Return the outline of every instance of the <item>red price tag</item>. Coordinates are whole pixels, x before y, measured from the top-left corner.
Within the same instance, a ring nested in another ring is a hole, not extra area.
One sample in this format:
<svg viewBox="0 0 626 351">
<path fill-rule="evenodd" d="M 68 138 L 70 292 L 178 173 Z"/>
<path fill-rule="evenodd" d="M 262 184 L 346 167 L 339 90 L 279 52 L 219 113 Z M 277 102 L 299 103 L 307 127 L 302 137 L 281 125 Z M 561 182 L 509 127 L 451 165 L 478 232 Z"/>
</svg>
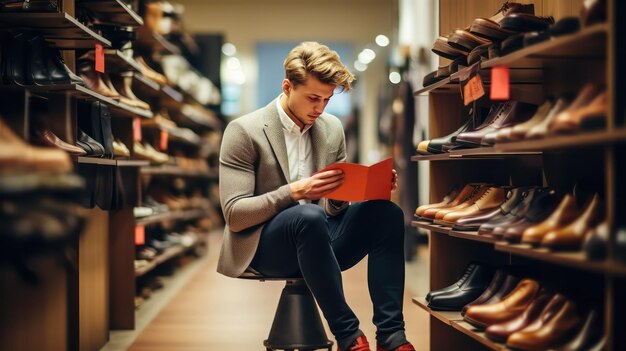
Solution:
<svg viewBox="0 0 626 351">
<path fill-rule="evenodd" d="M 98 43 L 95 47 L 95 69 L 97 72 L 104 73 L 105 71 L 105 65 L 104 50 L 102 45 Z"/>
<path fill-rule="evenodd" d="M 491 83 L 490 98 L 493 100 L 510 100 L 510 74 L 508 66 L 497 66 L 492 68 L 491 73 Z"/>
<path fill-rule="evenodd" d="M 467 81 L 463 88 L 463 93 L 464 105 L 468 106 L 467 105 L 483 96 L 485 93 L 483 86 L 482 81 L 479 74 L 476 74 Z"/>
<path fill-rule="evenodd" d="M 141 121 L 140 117 L 133 117 L 133 140 L 136 141 L 141 141 L 142 139 Z"/>
<path fill-rule="evenodd" d="M 160 135 L 160 150 L 163 151 L 167 151 L 168 147 L 168 141 L 169 135 L 168 137 L 168 132 L 164 130 L 161 130 Z"/>
<path fill-rule="evenodd" d="M 143 225 L 139 225 L 135 227 L 135 245 L 141 245 L 145 244 L 145 228 Z"/>
</svg>

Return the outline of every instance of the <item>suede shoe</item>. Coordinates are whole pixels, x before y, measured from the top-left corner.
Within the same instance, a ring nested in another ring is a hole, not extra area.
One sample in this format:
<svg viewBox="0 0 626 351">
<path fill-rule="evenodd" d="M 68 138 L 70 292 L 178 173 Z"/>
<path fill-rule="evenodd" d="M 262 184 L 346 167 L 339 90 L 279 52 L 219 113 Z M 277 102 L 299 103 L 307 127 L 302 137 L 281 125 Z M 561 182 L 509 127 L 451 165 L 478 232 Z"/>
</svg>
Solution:
<svg viewBox="0 0 626 351">
<path fill-rule="evenodd" d="M 402 345 L 392 350 L 389 350 L 385 348 L 383 348 L 377 345 L 377 351 L 417 351 L 411 343 L 407 343 Z"/>
<path fill-rule="evenodd" d="M 349 349 L 345 350 L 346 351 L 371 351 L 369 345 L 369 343 L 367 339 L 364 335 L 361 335 L 351 344 Z M 338 351 L 342 350 L 338 348 Z"/>
</svg>

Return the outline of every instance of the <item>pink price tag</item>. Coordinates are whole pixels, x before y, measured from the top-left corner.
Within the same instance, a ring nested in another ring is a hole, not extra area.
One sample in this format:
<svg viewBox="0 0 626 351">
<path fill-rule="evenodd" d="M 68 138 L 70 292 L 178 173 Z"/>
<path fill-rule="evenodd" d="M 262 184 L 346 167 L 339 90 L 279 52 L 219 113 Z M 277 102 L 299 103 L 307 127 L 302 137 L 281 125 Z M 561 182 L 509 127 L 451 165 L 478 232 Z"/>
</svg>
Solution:
<svg viewBox="0 0 626 351">
<path fill-rule="evenodd" d="M 96 71 L 101 73 L 105 73 L 105 63 L 104 50 L 102 45 L 98 43 L 95 46 L 95 69 Z"/>
<path fill-rule="evenodd" d="M 491 71 L 491 81 L 490 98 L 493 100 L 510 100 L 510 72 L 508 66 L 494 66 Z"/>
<path fill-rule="evenodd" d="M 141 121 L 140 117 L 133 117 L 133 140 L 136 141 L 141 141 L 142 139 Z"/>
<path fill-rule="evenodd" d="M 163 130 L 161 130 L 160 135 L 160 144 L 159 142 L 160 150 L 163 151 L 167 151 L 168 147 L 168 142 L 169 136 L 167 131 Z"/>
<path fill-rule="evenodd" d="M 145 244 L 145 228 L 143 225 L 139 225 L 135 227 L 135 245 L 141 245 Z"/>
</svg>

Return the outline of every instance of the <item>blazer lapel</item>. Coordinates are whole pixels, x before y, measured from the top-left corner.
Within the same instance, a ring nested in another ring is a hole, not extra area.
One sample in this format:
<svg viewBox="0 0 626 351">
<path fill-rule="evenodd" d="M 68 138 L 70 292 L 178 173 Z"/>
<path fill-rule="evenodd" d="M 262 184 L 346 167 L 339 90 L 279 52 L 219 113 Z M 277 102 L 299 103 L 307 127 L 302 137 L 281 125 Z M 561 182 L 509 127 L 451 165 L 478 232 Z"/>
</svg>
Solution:
<svg viewBox="0 0 626 351">
<path fill-rule="evenodd" d="M 327 147 L 327 143 L 325 138 L 326 134 L 324 126 L 320 121 L 316 121 L 308 132 L 311 134 L 311 142 L 312 154 L 314 162 L 315 171 L 318 171 L 326 166 L 326 157 L 325 157 L 328 152 Z"/>
<path fill-rule="evenodd" d="M 289 166 L 284 134 L 282 129 L 282 125 L 278 113 L 276 106 L 276 100 L 273 100 L 267 107 L 267 111 L 265 115 L 265 122 L 264 131 L 287 182 L 290 182 Z"/>
</svg>

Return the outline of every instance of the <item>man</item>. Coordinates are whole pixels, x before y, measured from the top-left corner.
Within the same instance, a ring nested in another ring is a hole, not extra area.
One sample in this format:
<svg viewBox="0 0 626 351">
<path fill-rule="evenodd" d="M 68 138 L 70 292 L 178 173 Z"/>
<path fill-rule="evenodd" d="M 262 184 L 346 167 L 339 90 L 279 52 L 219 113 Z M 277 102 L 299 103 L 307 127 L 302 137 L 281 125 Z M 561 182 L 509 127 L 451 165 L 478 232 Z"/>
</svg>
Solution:
<svg viewBox="0 0 626 351">
<path fill-rule="evenodd" d="M 226 225 L 218 272 L 236 278 L 249 267 L 267 276 L 287 276 L 302 275 L 320 307 L 337 341 L 339 350 L 370 351 L 367 339 L 359 329 L 359 321 L 345 301 L 342 285 L 341 271 L 350 268 L 368 254 L 368 285 L 374 308 L 374 322 L 377 328 L 377 351 L 395 350 L 408 351 L 415 349 L 405 338 L 402 310 L 404 281 L 403 237 L 403 215 L 399 207 L 388 201 L 368 201 L 352 204 L 323 198 L 343 183 L 343 175 L 339 169 L 313 174 L 331 164 L 345 160 L 345 138 L 341 123 L 336 117 L 322 112 L 337 89 L 348 91 L 354 78 L 336 53 L 320 43 L 304 42 L 290 52 L 284 63 L 286 77 L 282 83 L 282 94 L 267 106 L 237 119 L 229 124 L 224 132 L 220 157 L 220 197 Z M 394 170 L 392 175 L 394 191 L 397 187 L 397 176 Z"/>
</svg>

